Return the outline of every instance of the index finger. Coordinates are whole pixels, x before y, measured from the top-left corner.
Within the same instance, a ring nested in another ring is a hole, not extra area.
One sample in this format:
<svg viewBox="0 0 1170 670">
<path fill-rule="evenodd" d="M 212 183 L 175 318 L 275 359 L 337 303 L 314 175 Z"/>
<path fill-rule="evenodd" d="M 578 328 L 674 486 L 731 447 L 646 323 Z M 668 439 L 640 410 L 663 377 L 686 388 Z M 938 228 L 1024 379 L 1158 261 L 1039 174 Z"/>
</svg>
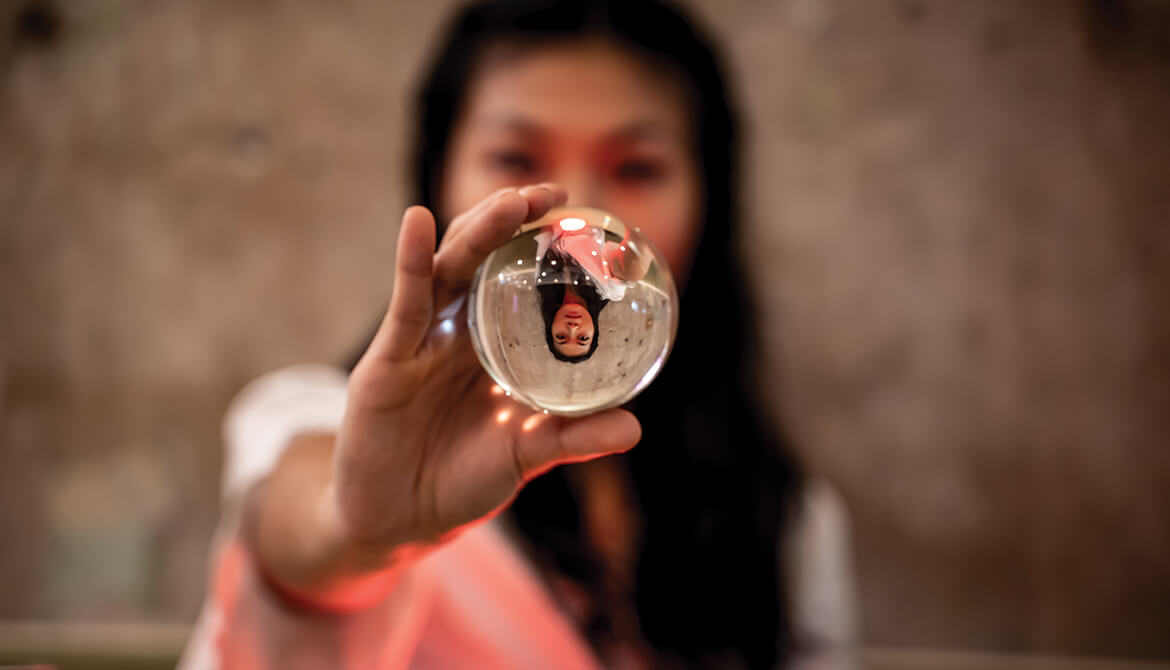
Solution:
<svg viewBox="0 0 1170 670">
<path fill-rule="evenodd" d="M 425 207 L 416 206 L 407 209 L 404 215 L 397 248 L 395 278 L 392 298 L 383 322 L 368 349 L 368 353 L 392 361 L 406 360 L 412 357 L 422 343 L 431 324 L 434 308 L 433 302 L 432 269 L 435 228 L 434 218 Z"/>
<path fill-rule="evenodd" d="M 537 209 L 536 216 L 541 216 L 549 209 L 558 205 L 563 205 L 567 199 L 567 191 L 557 184 L 548 182 L 522 187 L 518 189 L 511 188 L 498 190 L 466 212 L 455 217 L 450 223 L 444 234 L 440 245 L 440 249 L 457 241 L 463 230 L 467 228 L 468 223 L 475 220 L 498 196 L 510 190 L 514 190 L 522 196 L 529 200 L 530 214 Z"/>
<path fill-rule="evenodd" d="M 442 245 L 434 259 L 434 273 L 438 304 L 444 304 L 466 291 L 479 265 L 497 248 L 509 240 L 520 225 L 540 217 L 564 198 L 562 193 L 552 192 L 542 188 L 511 190 L 497 194 L 478 215 L 467 221 L 454 238 Z"/>
</svg>

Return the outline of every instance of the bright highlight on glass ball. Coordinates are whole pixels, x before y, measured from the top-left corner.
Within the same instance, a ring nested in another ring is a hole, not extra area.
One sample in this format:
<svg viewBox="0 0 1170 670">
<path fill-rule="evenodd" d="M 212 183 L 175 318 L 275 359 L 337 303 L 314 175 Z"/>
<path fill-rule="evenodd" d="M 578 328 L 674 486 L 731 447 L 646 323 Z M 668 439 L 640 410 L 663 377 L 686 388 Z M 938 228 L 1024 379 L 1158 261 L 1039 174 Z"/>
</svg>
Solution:
<svg viewBox="0 0 1170 670">
<path fill-rule="evenodd" d="M 655 378 L 669 354 L 677 330 L 678 298 L 668 266 L 641 232 L 604 211 L 586 208 L 560 208 L 521 228 L 510 241 L 493 252 L 478 269 L 470 293 L 468 319 L 470 335 L 479 359 L 492 378 L 513 398 L 543 411 L 566 415 L 581 415 L 620 405 L 633 398 Z"/>
</svg>

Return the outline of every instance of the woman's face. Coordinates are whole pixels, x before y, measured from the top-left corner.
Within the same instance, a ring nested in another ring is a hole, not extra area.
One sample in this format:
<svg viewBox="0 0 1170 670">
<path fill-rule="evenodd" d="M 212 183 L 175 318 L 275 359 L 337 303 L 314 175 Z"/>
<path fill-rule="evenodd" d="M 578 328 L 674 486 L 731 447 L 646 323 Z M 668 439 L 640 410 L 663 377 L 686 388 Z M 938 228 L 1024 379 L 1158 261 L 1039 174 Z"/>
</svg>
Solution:
<svg viewBox="0 0 1170 670">
<path fill-rule="evenodd" d="M 683 89 L 672 79 L 620 48 L 604 42 L 587 41 L 557 45 L 491 50 L 469 90 L 464 110 L 453 131 L 443 182 L 439 216 L 446 221 L 471 207 L 498 188 L 550 181 L 567 188 L 570 206 L 590 206 L 610 211 L 631 226 L 636 226 L 654 243 L 680 282 L 687 274 L 699 233 L 702 183 L 691 139 L 691 121 Z"/>
<path fill-rule="evenodd" d="M 567 357 L 576 358 L 589 353 L 594 335 L 594 324 L 591 316 L 584 305 L 579 302 L 566 302 L 555 313 L 551 328 L 553 345 L 559 353 Z"/>
</svg>

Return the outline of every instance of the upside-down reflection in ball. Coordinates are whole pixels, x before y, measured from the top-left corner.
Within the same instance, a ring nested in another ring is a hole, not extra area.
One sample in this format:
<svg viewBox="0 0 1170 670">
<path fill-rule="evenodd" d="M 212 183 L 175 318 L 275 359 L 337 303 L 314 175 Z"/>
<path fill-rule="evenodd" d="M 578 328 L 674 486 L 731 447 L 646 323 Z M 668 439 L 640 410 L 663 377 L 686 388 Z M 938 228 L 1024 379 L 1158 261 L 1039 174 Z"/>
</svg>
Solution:
<svg viewBox="0 0 1170 670">
<path fill-rule="evenodd" d="M 606 212 L 585 208 L 560 208 L 525 226 L 507 243 L 491 254 L 479 268 L 471 289 L 468 314 L 469 331 L 478 356 L 490 375 L 518 401 L 555 413 L 575 416 L 626 403 L 654 379 L 669 353 L 678 324 L 678 299 L 668 267 L 639 231 Z"/>
</svg>

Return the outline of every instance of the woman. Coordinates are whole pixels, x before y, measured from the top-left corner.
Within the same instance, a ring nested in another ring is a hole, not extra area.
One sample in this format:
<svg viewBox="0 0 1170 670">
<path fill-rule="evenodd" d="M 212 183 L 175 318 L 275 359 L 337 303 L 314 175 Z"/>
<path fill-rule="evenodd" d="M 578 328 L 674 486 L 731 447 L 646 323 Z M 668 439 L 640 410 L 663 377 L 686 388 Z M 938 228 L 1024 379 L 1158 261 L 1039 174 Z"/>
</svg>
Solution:
<svg viewBox="0 0 1170 670">
<path fill-rule="evenodd" d="M 760 413 L 753 374 L 746 294 L 734 247 L 735 126 L 718 67 L 707 44 L 678 13 L 648 0 L 481 3 L 464 11 L 451 28 L 422 92 L 416 168 L 422 204 L 405 212 L 400 233 L 394 291 L 386 317 L 349 376 L 319 368 L 285 370 L 260 379 L 242 392 L 226 420 L 229 455 L 225 485 L 230 511 L 221 533 L 211 597 L 186 658 L 187 667 L 533 667 L 776 667 L 803 657 L 810 632 L 837 644 L 849 641 L 848 598 L 830 591 L 848 576 L 842 569 L 809 597 L 807 568 L 790 584 L 790 575 L 809 549 L 807 526 L 834 531 L 782 442 Z M 599 207 L 639 226 L 662 253 L 682 287 L 682 319 L 674 353 L 659 378 L 631 407 L 573 420 L 531 413 L 494 391 L 468 345 L 461 323 L 460 303 L 478 264 L 519 226 L 566 202 Z M 818 624 L 803 602 L 827 596 L 844 612 Z M 436 220 L 447 222 L 436 251 Z"/>
</svg>

